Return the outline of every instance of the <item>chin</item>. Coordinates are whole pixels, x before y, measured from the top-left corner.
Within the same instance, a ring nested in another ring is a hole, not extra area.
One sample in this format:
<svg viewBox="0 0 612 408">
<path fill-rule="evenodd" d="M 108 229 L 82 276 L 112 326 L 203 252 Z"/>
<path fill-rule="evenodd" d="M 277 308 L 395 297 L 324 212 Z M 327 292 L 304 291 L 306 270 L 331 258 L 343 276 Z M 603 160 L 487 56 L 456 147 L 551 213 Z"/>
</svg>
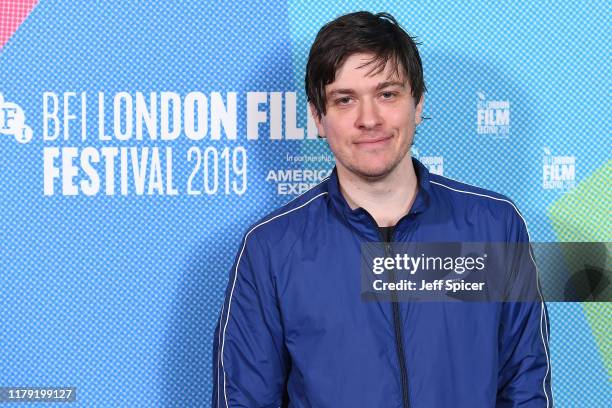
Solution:
<svg viewBox="0 0 612 408">
<path fill-rule="evenodd" d="M 356 166 L 353 171 L 355 173 L 359 175 L 364 178 L 373 179 L 378 179 L 382 178 L 387 175 L 393 170 L 394 166 L 390 165 L 379 165 L 377 166 Z"/>
</svg>

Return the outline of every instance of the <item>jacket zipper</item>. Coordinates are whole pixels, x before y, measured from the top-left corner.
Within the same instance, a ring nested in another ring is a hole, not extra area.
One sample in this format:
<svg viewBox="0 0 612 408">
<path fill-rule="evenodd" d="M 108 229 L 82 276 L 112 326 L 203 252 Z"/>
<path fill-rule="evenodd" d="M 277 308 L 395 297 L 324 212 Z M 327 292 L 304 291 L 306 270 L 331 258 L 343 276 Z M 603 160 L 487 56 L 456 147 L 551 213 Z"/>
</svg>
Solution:
<svg viewBox="0 0 612 408">
<path fill-rule="evenodd" d="M 405 359 L 400 311 L 396 293 L 392 291 L 392 309 L 396 346 L 396 350 L 400 367 L 400 373 L 402 392 L 403 408 L 410 408 L 409 392 L 409 388 L 407 370 Z M 389 242 L 385 241 L 385 238 L 372 215 L 364 209 L 363 211 L 365 212 L 373 224 L 380 238 L 380 241 L 384 243 L 385 257 L 389 257 L 391 251 L 391 247 L 390 243 L 393 242 L 394 226 L 390 235 Z M 395 274 L 393 270 L 391 270 L 393 280 L 395 280 Z M 398 225 L 405 216 L 404 216 L 395 224 Z"/>
<path fill-rule="evenodd" d="M 396 345 L 396 349 L 400 367 L 400 372 L 402 389 L 403 407 L 408 408 L 410 407 L 409 398 L 409 388 L 406 363 L 405 362 L 405 355 L 403 343 L 403 337 L 400 311 L 396 292 L 392 292 L 392 308 Z M 391 250 L 391 242 L 393 242 L 393 235 L 394 231 L 392 229 L 390 236 L 390 241 L 384 243 L 385 251 L 385 256 L 389 257 Z M 395 281 L 395 273 L 392 269 L 391 273 L 392 281 Z M 381 238 L 383 238 L 381 233 Z"/>
</svg>

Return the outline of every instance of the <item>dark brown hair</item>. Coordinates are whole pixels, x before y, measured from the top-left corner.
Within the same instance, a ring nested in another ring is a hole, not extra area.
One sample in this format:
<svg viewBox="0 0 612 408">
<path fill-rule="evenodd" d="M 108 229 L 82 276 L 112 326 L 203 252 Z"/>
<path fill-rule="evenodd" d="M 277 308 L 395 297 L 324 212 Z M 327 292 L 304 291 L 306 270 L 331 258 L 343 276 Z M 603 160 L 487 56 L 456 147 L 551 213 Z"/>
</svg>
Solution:
<svg viewBox="0 0 612 408">
<path fill-rule="evenodd" d="M 416 104 L 426 90 L 423 75 L 422 63 L 414 39 L 397 22 L 393 16 L 387 13 L 380 13 L 374 14 L 364 11 L 360 11 L 341 16 L 323 26 L 318 33 L 310 50 L 306 70 L 305 85 L 307 100 L 313 104 L 319 117 L 326 113 L 326 103 L 325 86 L 333 82 L 337 71 L 344 63 L 349 56 L 359 53 L 371 53 L 375 57 L 364 65 L 373 65 L 368 74 L 376 74 L 383 71 L 388 61 L 392 63 L 397 75 L 408 80 L 411 88 L 411 92 Z"/>
</svg>

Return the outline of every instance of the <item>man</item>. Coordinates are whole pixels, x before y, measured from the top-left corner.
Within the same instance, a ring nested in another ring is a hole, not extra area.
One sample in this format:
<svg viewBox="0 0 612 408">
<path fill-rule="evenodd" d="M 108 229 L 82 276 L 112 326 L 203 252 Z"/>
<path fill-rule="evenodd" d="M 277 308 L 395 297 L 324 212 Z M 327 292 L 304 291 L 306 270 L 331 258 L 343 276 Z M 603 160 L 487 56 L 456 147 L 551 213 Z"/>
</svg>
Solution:
<svg viewBox="0 0 612 408">
<path fill-rule="evenodd" d="M 543 299 L 533 302 L 368 302 L 361 299 L 360 260 L 362 243 L 386 241 L 407 242 L 529 242 L 525 222 L 512 202 L 504 196 L 434 175 L 409 154 L 416 126 L 422 121 L 424 83 L 421 62 L 415 43 L 389 14 L 360 12 L 343 16 L 322 27 L 311 49 L 306 73 L 306 91 L 320 136 L 325 137 L 337 161 L 331 177 L 247 229 L 231 273 L 214 341 L 214 389 L 212 398 L 214 407 L 518 407 L 549 407 L 553 406 L 548 348 L 548 321 Z"/>
</svg>

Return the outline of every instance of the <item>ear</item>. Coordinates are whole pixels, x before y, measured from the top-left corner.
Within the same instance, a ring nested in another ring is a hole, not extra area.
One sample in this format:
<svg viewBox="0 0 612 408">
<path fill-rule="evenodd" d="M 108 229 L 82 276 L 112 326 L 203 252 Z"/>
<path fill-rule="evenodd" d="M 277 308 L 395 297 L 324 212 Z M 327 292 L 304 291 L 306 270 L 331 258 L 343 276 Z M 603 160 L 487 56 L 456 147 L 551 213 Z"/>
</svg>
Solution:
<svg viewBox="0 0 612 408">
<path fill-rule="evenodd" d="M 313 103 L 309 103 L 309 108 L 312 116 L 315 122 L 316 128 L 317 126 L 318 135 L 321 139 L 326 137 L 325 132 L 325 130 L 321 123 L 322 119 L 318 114 L 318 113 Z"/>
<path fill-rule="evenodd" d="M 422 95 L 420 99 L 415 108 L 415 124 L 418 125 L 422 122 L 422 117 L 424 102 L 424 95 Z"/>
</svg>

